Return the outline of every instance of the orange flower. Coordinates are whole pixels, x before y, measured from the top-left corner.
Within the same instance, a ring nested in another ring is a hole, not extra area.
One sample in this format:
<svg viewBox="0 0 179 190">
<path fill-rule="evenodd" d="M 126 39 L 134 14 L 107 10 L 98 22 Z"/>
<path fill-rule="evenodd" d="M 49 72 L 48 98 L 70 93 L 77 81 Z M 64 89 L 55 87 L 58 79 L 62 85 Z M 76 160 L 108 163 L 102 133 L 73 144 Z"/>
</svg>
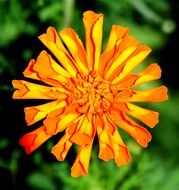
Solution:
<svg viewBox="0 0 179 190">
<path fill-rule="evenodd" d="M 161 69 L 156 63 L 152 64 L 143 71 L 137 74 L 131 73 L 132 70 L 143 61 L 146 56 L 150 53 L 151 49 L 145 45 L 140 44 L 137 40 L 128 33 L 128 29 L 117 25 L 113 25 L 110 34 L 105 50 L 101 53 L 103 18 L 103 14 L 97 14 L 91 11 L 86 11 L 83 16 L 83 20 L 85 29 L 85 35 L 86 47 L 84 48 L 83 43 L 73 29 L 70 28 L 60 31 L 59 35 L 53 27 L 49 27 L 46 33 L 38 36 L 42 43 L 49 49 L 56 59 L 52 58 L 44 49 L 40 54 L 36 60 L 32 59 L 24 73 L 25 77 L 41 81 L 48 85 L 36 84 L 22 80 L 13 80 L 13 85 L 16 90 L 13 95 L 13 99 L 47 99 L 51 101 L 42 105 L 29 107 L 25 107 L 25 117 L 27 125 L 31 125 L 43 119 L 43 125 L 37 129 L 23 136 L 20 140 L 20 144 L 24 147 L 27 154 L 29 154 L 54 135 L 60 132 L 65 131 L 64 135 L 51 151 L 59 161 L 64 160 L 69 150 L 74 143 L 79 146 L 77 157 L 71 170 L 71 175 L 75 177 L 82 175 L 87 175 L 93 141 L 97 132 L 99 143 L 99 157 L 105 161 L 110 159 L 114 159 L 117 165 L 120 166 L 127 163 L 131 158 L 130 154 L 119 133 L 117 127 L 121 128 L 133 137 L 141 146 L 146 147 L 151 140 L 151 136 L 149 132 L 139 124 L 132 120 L 132 116 L 152 129 L 158 122 L 158 112 L 142 108 L 132 103 L 137 102 L 155 102 L 167 100 L 167 88 L 163 86 L 157 88 L 144 90 L 134 90 L 133 88 L 144 83 L 161 78 Z"/>
</svg>

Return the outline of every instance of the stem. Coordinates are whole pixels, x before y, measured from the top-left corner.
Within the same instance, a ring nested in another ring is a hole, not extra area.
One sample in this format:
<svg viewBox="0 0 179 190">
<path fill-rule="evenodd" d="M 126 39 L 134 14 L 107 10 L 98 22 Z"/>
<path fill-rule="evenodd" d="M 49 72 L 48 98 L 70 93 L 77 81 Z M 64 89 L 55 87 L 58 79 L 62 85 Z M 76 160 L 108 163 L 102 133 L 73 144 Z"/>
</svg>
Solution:
<svg viewBox="0 0 179 190">
<path fill-rule="evenodd" d="M 70 26 L 72 21 L 73 17 L 74 10 L 75 0 L 64 0 L 64 27 L 66 27 Z"/>
</svg>

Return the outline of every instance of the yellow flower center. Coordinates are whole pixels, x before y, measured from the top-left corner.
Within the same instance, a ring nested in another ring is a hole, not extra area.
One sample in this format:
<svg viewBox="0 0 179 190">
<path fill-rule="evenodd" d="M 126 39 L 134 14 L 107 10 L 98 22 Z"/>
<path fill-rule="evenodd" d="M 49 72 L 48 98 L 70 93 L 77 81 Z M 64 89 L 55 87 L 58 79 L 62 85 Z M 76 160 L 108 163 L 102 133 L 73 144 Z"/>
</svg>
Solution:
<svg viewBox="0 0 179 190">
<path fill-rule="evenodd" d="M 71 105 L 73 104 L 78 112 L 83 113 L 91 113 L 104 112 L 108 110 L 111 105 L 112 99 L 113 99 L 113 95 L 111 90 L 109 81 L 104 81 L 99 75 L 95 77 L 93 77 L 90 75 L 83 80 L 82 80 L 77 77 L 77 80 L 74 81 L 74 85 L 71 85 L 71 95 L 70 95 L 68 100 Z"/>
</svg>

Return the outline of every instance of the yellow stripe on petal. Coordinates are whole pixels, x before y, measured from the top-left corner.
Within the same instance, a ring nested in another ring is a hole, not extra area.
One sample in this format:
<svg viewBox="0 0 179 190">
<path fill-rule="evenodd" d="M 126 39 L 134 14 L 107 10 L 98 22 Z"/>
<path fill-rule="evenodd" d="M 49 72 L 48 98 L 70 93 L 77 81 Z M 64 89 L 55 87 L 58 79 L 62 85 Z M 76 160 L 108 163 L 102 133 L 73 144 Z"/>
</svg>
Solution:
<svg viewBox="0 0 179 190">
<path fill-rule="evenodd" d="M 83 74 L 83 73 L 87 75 L 89 71 L 88 72 L 87 65 L 87 59 L 85 50 L 81 41 L 79 37 L 73 29 L 69 28 L 61 31 L 60 30 L 60 35 L 65 44 L 69 50 L 73 57 L 76 62 L 76 65 L 79 71 L 79 72 Z"/>
<path fill-rule="evenodd" d="M 92 11 L 86 11 L 83 15 L 83 19 L 85 30 L 85 35 L 86 49 L 88 61 L 88 67 L 90 71 L 94 70 L 94 71 L 98 72 L 100 58 L 101 50 L 102 37 L 103 19 L 103 14 L 97 14 Z"/>
<path fill-rule="evenodd" d="M 62 43 L 59 37 L 59 36 L 56 31 L 53 27 L 49 27 L 47 30 L 47 33 L 45 34 L 40 35 L 39 38 L 44 45 L 52 52 L 62 65 L 73 77 L 75 77 L 77 72 L 74 61 L 73 60 L 71 56 L 65 48 Z"/>
<path fill-rule="evenodd" d="M 107 72 L 105 76 L 105 77 L 108 81 L 114 71 L 130 56 L 137 48 L 136 46 L 131 46 L 133 47 L 129 47 L 124 50 L 117 58 L 112 64 L 108 71 Z"/>
<path fill-rule="evenodd" d="M 31 125 L 44 118 L 48 115 L 47 114 L 54 110 L 65 107 L 66 105 L 66 101 L 61 101 L 57 100 L 57 101 L 50 102 L 42 105 L 37 106 L 27 107 L 24 109 L 25 115 L 25 119 L 27 123 L 27 125 Z"/>
<path fill-rule="evenodd" d="M 148 126 L 152 128 L 158 123 L 158 121 L 159 113 L 151 110 L 145 109 L 130 103 L 127 103 L 127 106 L 129 110 L 127 111 L 127 115 L 128 114 L 136 118 L 140 121 L 147 125 Z"/>
<path fill-rule="evenodd" d="M 132 57 L 128 60 L 126 62 L 121 73 L 115 78 L 114 79 L 112 82 L 112 84 L 114 84 L 120 81 L 121 80 L 128 74 L 140 63 L 144 60 L 146 56 L 150 53 L 151 49 L 146 46 L 146 47 L 144 46 L 140 49 L 142 50 L 137 50 L 137 53 L 135 55 L 131 56 Z"/>
<path fill-rule="evenodd" d="M 88 174 L 88 170 L 90 158 L 91 154 L 92 144 L 93 143 L 81 146 L 78 152 L 77 157 L 71 169 L 71 173 L 72 177 L 78 177 L 82 175 L 83 176 L 87 175 Z"/>
<path fill-rule="evenodd" d="M 27 154 L 29 154 L 35 150 L 46 141 L 52 136 L 47 134 L 44 126 L 43 126 L 31 132 L 24 135 L 19 141 L 20 145 L 24 147 Z"/>
</svg>

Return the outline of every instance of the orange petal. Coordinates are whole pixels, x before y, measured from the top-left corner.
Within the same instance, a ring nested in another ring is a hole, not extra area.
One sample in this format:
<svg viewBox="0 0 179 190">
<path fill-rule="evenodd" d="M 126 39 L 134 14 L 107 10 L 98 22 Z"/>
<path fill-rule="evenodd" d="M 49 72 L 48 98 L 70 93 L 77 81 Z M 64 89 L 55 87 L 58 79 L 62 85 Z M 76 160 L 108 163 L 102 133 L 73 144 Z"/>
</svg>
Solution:
<svg viewBox="0 0 179 190">
<path fill-rule="evenodd" d="M 95 121 L 95 125 L 97 129 L 97 131 L 99 142 L 99 153 L 98 157 L 103 160 L 106 161 L 110 160 L 110 159 L 114 158 L 114 153 L 112 145 L 110 141 L 110 139 L 106 126 L 105 128 L 105 124 L 101 117 L 98 115 L 96 115 Z"/>
<path fill-rule="evenodd" d="M 109 37 L 106 47 L 104 51 L 105 52 L 109 51 L 109 50 L 113 49 L 117 42 L 122 41 L 124 38 L 128 33 L 129 29 L 125 27 L 117 25 L 112 25 L 112 26 Z"/>
<path fill-rule="evenodd" d="M 24 72 L 24 76 L 30 78 L 41 80 L 53 86 L 59 86 L 60 81 L 62 83 L 67 82 L 67 79 L 70 78 L 70 74 L 65 70 L 58 64 L 54 61 L 50 55 L 45 51 L 42 51 L 39 56 L 38 55 L 37 61 L 33 60 L 30 61 L 28 66 Z"/>
<path fill-rule="evenodd" d="M 115 100 L 117 102 L 157 102 L 164 101 L 168 99 L 167 92 L 167 88 L 164 86 L 162 86 L 157 88 L 151 89 L 138 91 L 130 90 L 123 91 L 116 95 Z"/>
<path fill-rule="evenodd" d="M 65 99 L 66 97 L 65 93 L 69 93 L 63 88 L 58 88 L 52 87 L 36 84 L 29 82 L 21 80 L 13 80 L 12 83 L 14 88 L 19 89 L 14 92 L 13 97 L 15 99 L 57 99 L 57 98 L 61 99 Z"/>
<path fill-rule="evenodd" d="M 127 146 L 124 143 L 115 125 L 110 119 L 111 118 L 106 118 L 105 121 L 105 126 L 108 130 L 108 132 L 110 139 L 111 143 L 114 153 L 115 163 L 116 161 L 117 166 L 120 166 L 125 164 L 129 162 L 131 159 L 130 152 L 129 154 Z"/>
<path fill-rule="evenodd" d="M 83 45 L 79 37 L 73 29 L 69 28 L 66 29 L 61 31 L 60 30 L 60 35 L 63 41 L 69 50 L 73 57 L 76 62 L 76 65 L 80 73 L 88 75 L 87 60 L 86 53 Z"/>
<path fill-rule="evenodd" d="M 119 90 L 123 90 L 127 88 L 132 88 L 134 87 L 142 84 L 148 82 L 158 79 L 161 77 L 161 71 L 160 67 L 156 64 L 152 64 L 143 71 L 137 74 L 129 74 L 122 80 L 117 84 L 112 86 L 112 88 L 118 89 Z"/>
<path fill-rule="evenodd" d="M 85 115 L 79 124 L 78 127 L 78 128 L 76 132 L 75 131 L 74 135 L 69 139 L 73 142 L 81 146 L 81 145 L 90 144 L 92 141 L 95 135 L 95 129 L 92 123 L 92 121 L 89 121 L 89 120 Z"/>
<path fill-rule="evenodd" d="M 79 117 L 79 114 L 75 113 L 70 113 L 65 115 L 63 112 L 62 114 L 56 117 L 51 117 L 49 114 L 46 118 L 43 123 L 44 123 L 44 124 L 46 128 L 47 134 L 49 134 L 53 135 L 66 129 L 72 122 Z"/>
<path fill-rule="evenodd" d="M 116 70 L 115 75 L 111 76 L 110 80 L 112 80 L 112 84 L 118 83 L 120 81 L 135 68 L 138 64 L 142 62 L 145 58 L 151 51 L 152 50 L 148 47 L 144 45 L 141 45 L 130 57 L 130 58 L 125 61 L 124 66 L 120 72 L 116 71 L 119 69 Z"/>
<path fill-rule="evenodd" d="M 20 145 L 24 147 L 27 154 L 29 154 L 39 147 L 41 145 L 51 137 L 52 136 L 47 134 L 44 126 L 43 126 L 23 136 L 19 141 Z"/>
<path fill-rule="evenodd" d="M 51 151 L 51 153 L 58 159 L 56 160 L 62 161 L 64 160 L 67 154 L 73 143 L 70 140 L 69 142 L 70 135 L 66 132 L 65 134 L 55 146 L 54 145 Z"/>
<path fill-rule="evenodd" d="M 57 100 L 57 101 L 50 102 L 42 105 L 37 106 L 27 107 L 24 109 L 25 113 L 25 117 L 27 124 L 27 125 L 31 125 L 42 119 L 46 117 L 48 113 L 52 112 L 52 111 L 66 106 L 66 102 L 65 101 L 61 101 Z"/>
<path fill-rule="evenodd" d="M 152 128 L 158 123 L 158 121 L 159 113 L 154 111 L 142 108 L 133 104 L 127 103 L 128 109 L 130 109 L 126 112 L 130 115 L 136 118 L 140 121 L 147 125 L 148 126 Z"/>
<path fill-rule="evenodd" d="M 142 127 L 138 124 L 133 121 L 126 116 L 125 117 L 124 113 L 120 112 L 116 110 L 111 112 L 109 116 L 109 117 L 111 120 L 113 122 L 119 127 L 121 128 L 131 135 L 136 141 L 138 143 L 142 146 L 145 147 L 147 147 L 149 142 L 151 141 L 151 135 L 146 129 Z"/>
<path fill-rule="evenodd" d="M 100 65 L 100 71 L 101 75 L 105 76 L 105 74 L 108 70 L 116 58 L 122 52 L 119 49 L 124 37 L 126 36 L 128 32 L 128 28 L 123 27 L 115 25 L 113 25 L 111 29 L 111 30 L 108 42 L 107 41 L 107 45 L 104 51 L 101 56 Z"/>
<path fill-rule="evenodd" d="M 77 157 L 71 169 L 71 173 L 72 177 L 79 177 L 80 175 L 84 176 L 88 174 L 88 170 L 90 158 L 92 146 L 92 142 L 91 144 L 87 144 L 80 147 L 78 152 Z"/>
<path fill-rule="evenodd" d="M 76 76 L 77 70 L 75 66 L 75 64 L 71 56 L 65 48 L 60 39 L 59 36 L 56 31 L 55 28 L 51 27 L 49 27 L 46 33 L 39 36 L 39 38 L 44 45 L 51 51 L 63 66 L 74 78 Z"/>
<path fill-rule="evenodd" d="M 88 67 L 90 71 L 94 70 L 94 71 L 98 72 L 99 68 L 99 64 L 101 51 L 102 35 L 103 19 L 103 15 L 101 14 L 97 14 L 92 11 L 86 11 L 83 15 L 83 19 L 85 30 L 85 35 L 86 49 L 88 61 Z"/>
</svg>

